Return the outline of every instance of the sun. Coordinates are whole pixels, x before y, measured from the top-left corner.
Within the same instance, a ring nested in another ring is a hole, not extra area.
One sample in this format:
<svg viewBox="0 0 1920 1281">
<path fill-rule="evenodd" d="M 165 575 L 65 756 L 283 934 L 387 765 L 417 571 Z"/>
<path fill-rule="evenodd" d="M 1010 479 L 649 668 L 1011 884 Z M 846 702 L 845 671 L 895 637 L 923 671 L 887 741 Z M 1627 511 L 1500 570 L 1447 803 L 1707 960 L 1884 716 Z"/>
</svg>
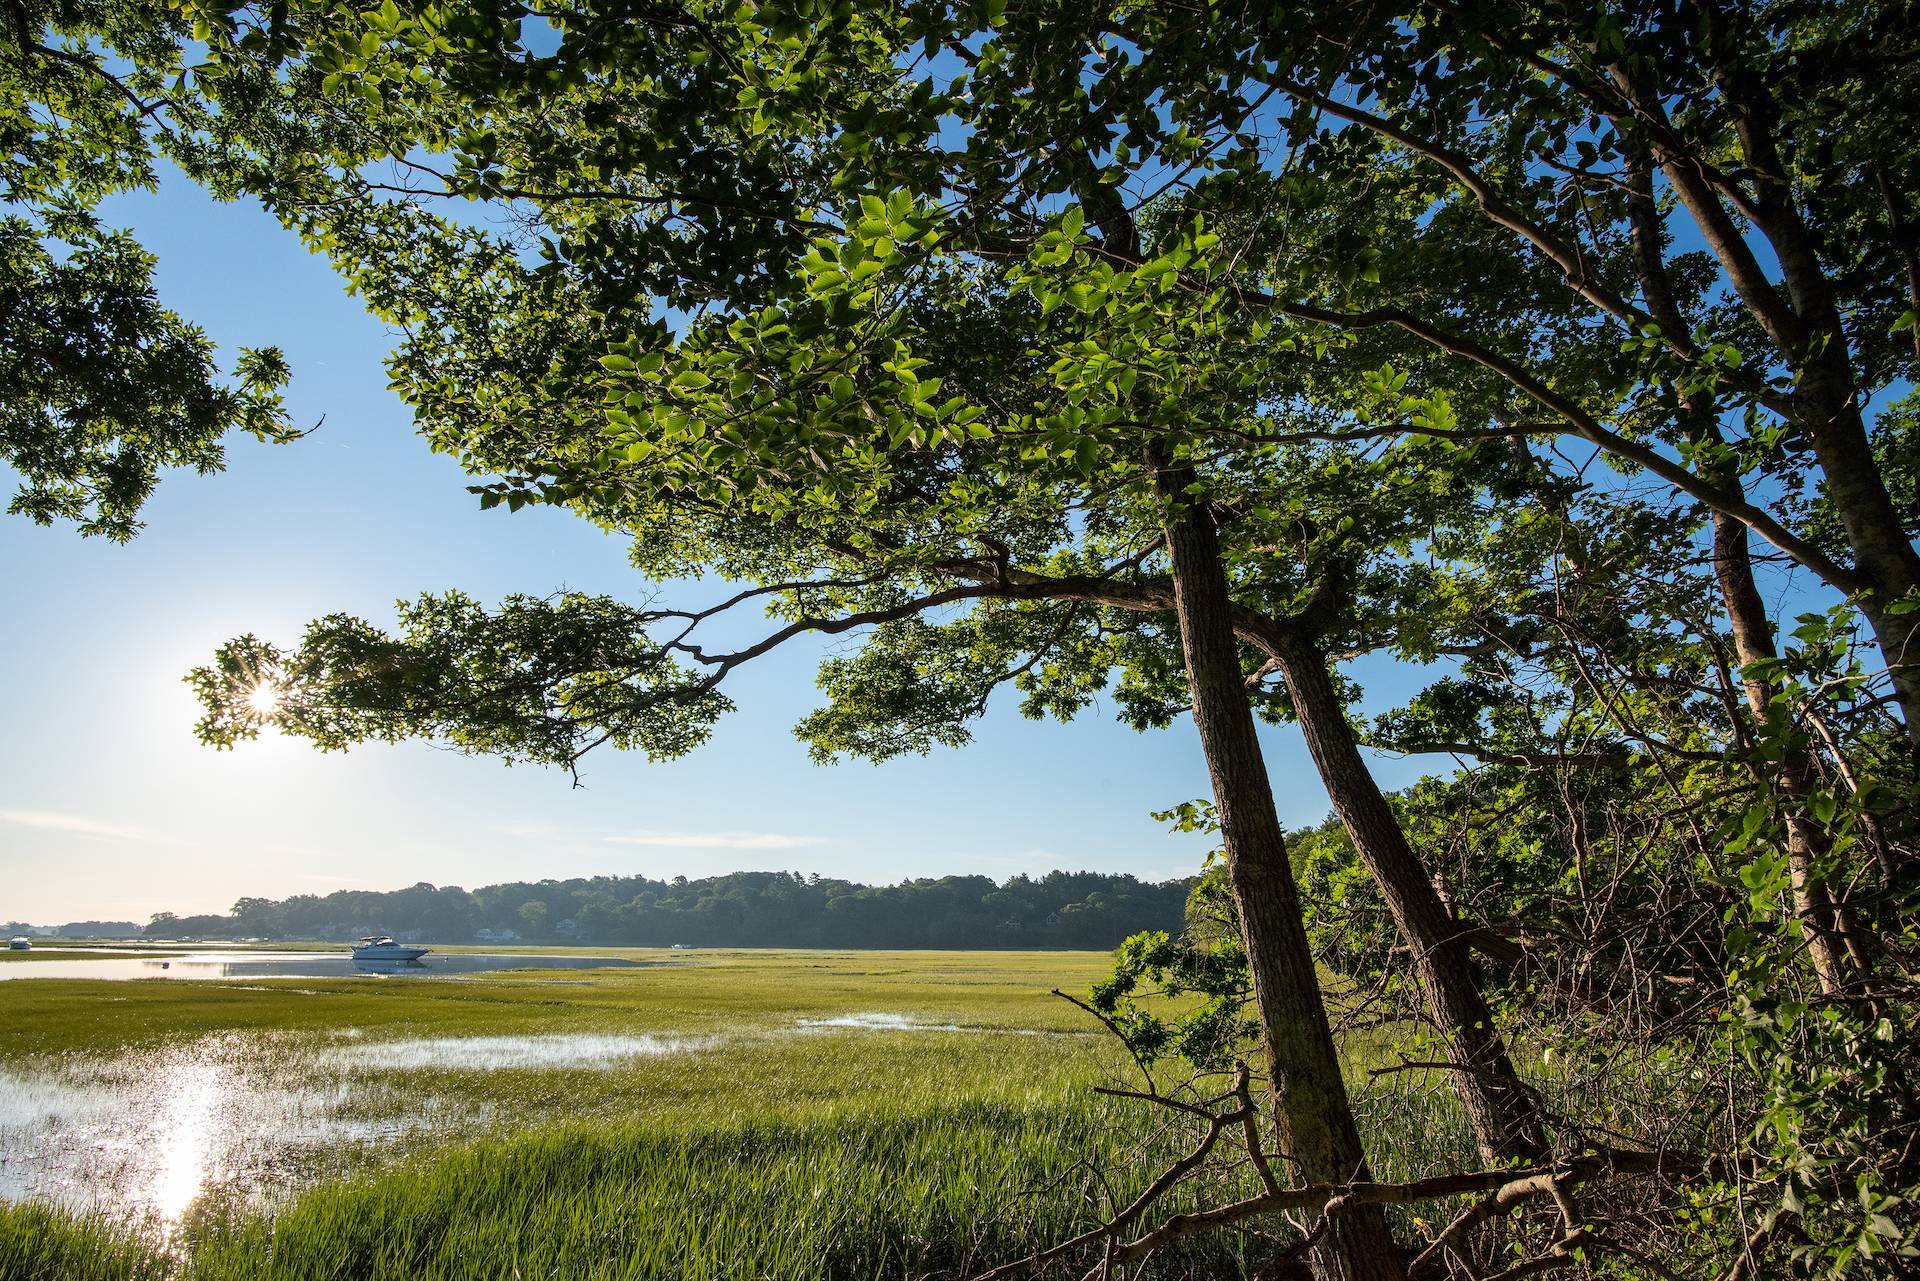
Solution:
<svg viewBox="0 0 1920 1281">
<path fill-rule="evenodd" d="M 271 718 L 280 710 L 282 702 L 282 691 L 273 681 L 261 681 L 248 692 L 246 699 L 247 706 L 255 715 L 263 719 Z"/>
</svg>

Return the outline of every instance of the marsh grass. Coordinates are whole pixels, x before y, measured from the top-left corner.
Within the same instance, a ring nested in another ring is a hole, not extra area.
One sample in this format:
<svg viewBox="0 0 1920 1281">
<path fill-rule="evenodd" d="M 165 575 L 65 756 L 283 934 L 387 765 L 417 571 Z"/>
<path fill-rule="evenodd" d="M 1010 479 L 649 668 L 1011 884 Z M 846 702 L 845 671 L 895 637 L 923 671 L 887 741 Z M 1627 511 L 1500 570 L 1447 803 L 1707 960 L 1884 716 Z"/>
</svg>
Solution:
<svg viewBox="0 0 1920 1281">
<path fill-rule="evenodd" d="M 1098 1146 L 1115 1144 L 1114 1119 L 1095 1106 L 952 1103 L 916 1111 L 869 1107 L 801 1121 L 752 1121 L 701 1129 L 564 1127 L 456 1150 L 406 1172 L 317 1189 L 293 1201 L 277 1218 L 208 1229 L 192 1246 L 194 1281 L 240 1278 L 451 1278 L 483 1275 L 580 1278 L 595 1281 L 880 1278 L 974 1270 L 1084 1226 L 1095 1209 L 1078 1163 Z M 1228 1241 L 1215 1239 L 1188 1256 L 1182 1272 L 1230 1277 L 1238 1272 Z M 1121 1194 L 1134 1190 L 1147 1164 L 1136 1160 L 1118 1174 Z"/>
<path fill-rule="evenodd" d="M 380 1042 L 406 1038 L 624 1033 L 709 1040 L 709 1048 L 589 1070 L 437 1068 L 369 1081 L 364 1105 L 376 1111 L 393 1093 L 452 1100 L 497 1119 L 478 1135 L 373 1150 L 354 1166 L 263 1211 L 207 1195 L 172 1236 L 32 1207 L 0 1208 L 0 1277 L 8 1281 L 296 1281 L 450 1281 L 472 1277 L 604 1281 L 869 1281 L 964 1274 L 1063 1238 L 1135 1195 L 1192 1136 L 1153 1109 L 1101 1098 L 1091 1086 L 1128 1079 L 1123 1054 L 1047 988 L 1080 991 L 1108 965 L 1098 954 L 704 953 L 686 968 L 587 972 L 558 983 L 510 973 L 463 981 L 105 982 L 38 981 L 9 985 L 0 1061 L 138 1054 L 217 1037 L 295 1062 L 300 1055 L 379 1055 Z M 1397 1178 L 1459 1166 L 1472 1147 L 1446 1093 L 1357 1077 L 1377 1177 Z M 1275 1242 L 1251 1234 L 1199 1237 L 1157 1265 L 1162 1278 L 1245 1277 Z M 800 1020 L 860 1012 L 890 1012 L 962 1032 L 803 1028 Z M 1249 1171 L 1228 1169 L 1157 1208 L 1158 1216 L 1250 1192 Z"/>
<path fill-rule="evenodd" d="M 100 1217 L 80 1215 L 42 1205 L 0 1205 L 0 1277 L 12 1281 L 159 1281 L 167 1275 L 173 1261 L 148 1238 Z"/>
<path fill-rule="evenodd" d="M 200 1214 L 174 1242 L 171 1257 L 155 1238 L 109 1232 L 96 1221 L 20 1208 L 0 1212 L 0 1240 L 39 1243 L 0 1267 L 0 1275 L 34 1281 L 101 1281 L 174 1275 L 192 1281 L 439 1281 L 483 1277 L 568 1278 L 583 1281 L 747 1281 L 758 1278 L 828 1281 L 960 1274 L 1051 1242 L 1092 1222 L 1108 1195 L 1131 1197 L 1177 1144 L 1176 1136 L 1151 1129 L 1138 1111 L 1116 1109 L 1084 1097 L 1052 1104 L 958 1101 L 917 1109 L 882 1106 L 835 1110 L 803 1120 L 761 1119 L 714 1125 L 564 1125 L 443 1150 L 399 1170 L 314 1186 L 270 1215 Z M 1201 1239 L 1162 1263 L 1166 1277 L 1239 1277 L 1248 1241 L 1221 1236 Z"/>
<path fill-rule="evenodd" d="M 698 1036 L 750 1027 L 791 1027 L 798 1018 L 880 1009 L 975 1028 L 1078 1032 L 1089 1030 L 1085 1016 L 1046 994 L 1050 986 L 1080 992 L 1105 972 L 1109 958 L 1099 953 L 878 953 L 763 950 L 673 953 L 644 949 L 597 949 L 593 954 L 674 963 L 656 968 L 568 971 L 563 977 L 521 970 L 461 978 L 276 979 L 237 981 L 40 979 L 12 984 L 0 993 L 0 1059 L 64 1053 L 107 1054 L 228 1032 L 333 1033 L 350 1026 L 370 1038 L 525 1034 L 545 1032 L 637 1032 Z"/>
<path fill-rule="evenodd" d="M 39 1210 L 0 1210 L 0 1243 L 20 1236 L 39 1245 L 0 1259 L 0 1275 L 25 1281 L 244 1281 L 463 1281 L 467 1278 L 566 1278 L 570 1281 L 885 1281 L 892 1278 L 963 1276 L 1089 1227 L 1105 1209 L 1136 1194 L 1188 1136 L 1147 1112 L 1083 1092 L 1047 1103 L 953 1099 L 921 1107 L 882 1105 L 834 1108 L 804 1119 L 558 1125 L 426 1154 L 404 1168 L 310 1187 L 272 1214 L 222 1216 L 215 1207 L 190 1220 L 169 1254 L 156 1240 Z M 1395 1171 L 1431 1170 L 1466 1138 L 1448 1107 L 1399 1112 L 1383 1098 L 1369 1113 L 1398 1121 L 1371 1146 Z M 1246 1278 L 1279 1246 L 1270 1238 L 1224 1233 L 1192 1239 L 1155 1263 L 1157 1278 Z M 1246 1172 L 1228 1171 L 1158 1206 L 1154 1218 L 1251 1192 Z"/>
</svg>

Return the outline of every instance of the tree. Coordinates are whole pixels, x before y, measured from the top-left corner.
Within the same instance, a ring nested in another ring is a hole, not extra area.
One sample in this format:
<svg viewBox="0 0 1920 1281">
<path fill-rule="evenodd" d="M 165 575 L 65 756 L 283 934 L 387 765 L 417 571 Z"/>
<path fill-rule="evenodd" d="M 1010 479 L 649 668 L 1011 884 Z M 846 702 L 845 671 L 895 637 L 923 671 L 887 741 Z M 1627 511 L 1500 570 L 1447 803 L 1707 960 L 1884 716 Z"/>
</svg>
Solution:
<svg viewBox="0 0 1920 1281">
<path fill-rule="evenodd" d="M 240 928 L 249 934 L 265 936 L 281 933 L 285 926 L 279 915 L 279 904 L 270 899 L 248 896 L 235 901 L 230 913 Z"/>
<path fill-rule="evenodd" d="M 637 536 L 642 568 L 665 575 L 700 566 L 750 580 L 779 623 L 760 643 L 720 654 L 695 638 L 714 611 L 647 610 L 575 597 L 512 600 L 495 613 L 453 596 L 412 605 L 396 638 L 351 619 L 323 620 L 297 652 L 243 640 L 200 675 L 216 742 L 254 729 L 237 696 L 268 677 L 295 691 L 279 718 L 326 744 L 423 731 L 567 765 L 601 740 L 681 751 L 720 710 L 724 675 L 797 633 L 872 630 L 861 657 L 828 670 L 834 703 L 808 727 L 822 749 L 884 752 L 955 740 L 996 684 L 1024 681 L 1038 710 L 1073 708 L 1096 672 L 1119 669 L 1131 711 L 1188 700 L 1205 741 L 1286 1140 L 1329 1185 L 1360 1167 L 1252 727 L 1247 685 L 1280 674 L 1354 842 L 1416 957 L 1468 1098 L 1489 1077 L 1482 1142 L 1530 1144 L 1469 956 L 1470 936 L 1364 769 L 1330 663 L 1346 639 L 1483 664 L 1416 699 L 1383 741 L 1506 757 L 1507 768 L 1592 769 L 1636 801 L 1671 781 L 1673 751 L 1749 767 L 1741 788 L 1797 792 L 1783 845 L 1802 942 L 1832 995 L 1847 996 L 1832 859 L 1895 843 L 1837 844 L 1807 775 L 1848 755 L 1795 736 L 1809 706 L 1749 605 L 1748 530 L 1849 598 L 1874 630 L 1908 735 L 1920 724 L 1904 640 L 1913 570 L 1890 435 L 1868 437 L 1860 392 L 1889 384 L 1908 356 L 1878 335 L 1899 286 L 1882 232 L 1907 226 L 1896 181 L 1883 216 L 1781 159 L 1877 137 L 1860 165 L 1901 164 L 1905 152 L 1852 101 L 1816 118 L 1767 87 L 1790 79 L 1825 102 L 1844 89 L 1798 50 L 1866 48 L 1902 86 L 1899 35 L 1808 8 L 1728 22 L 1552 9 L 1497 28 L 1451 8 L 1403 14 L 915 6 L 859 11 L 801 6 L 660 11 L 635 24 L 555 17 L 551 52 L 531 50 L 501 14 L 449 5 L 339 17 L 298 9 L 306 33 L 263 72 L 251 59 L 279 28 L 236 24 L 213 42 L 226 111 L 193 166 L 220 189 L 260 191 L 413 336 L 394 369 L 431 439 L 496 475 L 482 503 L 560 502 Z M 1662 629 L 1683 614 L 1660 599 L 1705 513 L 1750 695 L 1745 710 L 1675 708 L 1702 655 Z M 1314 1246 L 1323 1272 L 1392 1273 L 1376 1214 L 1356 1209 Z M 426 207 L 440 195 L 512 200 L 544 241 L 497 239 Z M 1320 502 L 1329 480 L 1428 477 L 1447 502 Z M 1512 582 L 1535 603 L 1440 587 L 1466 570 Z M 1681 209 L 1713 256 L 1663 261 Z M 1872 675 L 1844 673 L 1851 718 L 1871 726 Z M 1741 219 L 1775 249 L 1782 289 L 1757 268 Z M 1550 710 L 1499 683 L 1524 668 L 1550 687 Z M 1396 574 L 1448 607 L 1426 628 Z M 1611 591 L 1637 615 L 1613 627 L 1596 606 Z M 1476 550 L 1473 520 L 1514 542 Z M 1845 813 L 1880 821 L 1858 788 Z M 1444 540 L 1424 578 L 1409 564 Z"/>
<path fill-rule="evenodd" d="M 104 226 L 97 211 L 107 196 L 156 185 L 159 165 L 197 124 L 206 101 L 183 91 L 188 21 L 160 5 L 125 6 L 81 0 L 8 4 L 5 36 L 0 39 L 0 128 L 6 140 L 0 175 L 0 388 L 0 459 L 20 476 L 8 510 L 43 524 L 71 520 L 82 532 L 124 541 L 138 529 L 138 512 L 165 467 L 183 466 L 206 474 L 223 466 L 222 438 L 235 429 L 275 442 L 294 438 L 279 395 L 290 374 L 277 348 L 243 349 L 229 378 L 223 376 L 206 335 L 158 301 L 153 282 L 154 261 L 128 233 Z"/>
<path fill-rule="evenodd" d="M 1891 10 L 1709 5 L 1678 12 L 1545 9 L 1520 28 L 1446 5 L 1420 26 L 1384 21 L 1355 32 L 1346 10 L 1275 11 L 1264 79 L 1299 106 L 1386 140 L 1405 163 L 1443 174 L 1484 221 L 1562 272 L 1576 303 L 1646 358 L 1638 380 L 1619 394 L 1718 400 L 1677 414 L 1683 466 L 1601 428 L 1591 415 L 1559 403 L 1544 370 L 1444 321 L 1444 304 L 1417 312 L 1350 308 L 1335 324 L 1390 324 L 1493 372 L 1573 432 L 1668 481 L 1717 513 L 1729 554 L 1743 557 L 1749 529 L 1852 598 L 1877 635 L 1909 735 L 1920 742 L 1920 670 L 1910 666 L 1912 596 L 1920 587 L 1909 505 L 1893 498 L 1863 407 L 1878 390 L 1911 375 L 1920 348 L 1910 181 L 1913 142 L 1885 128 L 1912 100 L 1913 32 Z M 1830 509 L 1826 539 L 1750 501 L 1744 478 L 1758 471 L 1783 499 Z M 1683 229 L 1711 255 L 1691 259 L 1684 298 L 1661 276 L 1660 246 Z M 1633 239 L 1640 278 L 1595 271 L 1591 254 L 1609 239 Z M 1735 602 L 1737 630 L 1759 644 L 1752 612 Z M 1736 441 L 1721 434 L 1733 411 L 1742 415 Z M 1797 467 L 1809 467 L 1813 493 L 1801 493 Z"/>
</svg>

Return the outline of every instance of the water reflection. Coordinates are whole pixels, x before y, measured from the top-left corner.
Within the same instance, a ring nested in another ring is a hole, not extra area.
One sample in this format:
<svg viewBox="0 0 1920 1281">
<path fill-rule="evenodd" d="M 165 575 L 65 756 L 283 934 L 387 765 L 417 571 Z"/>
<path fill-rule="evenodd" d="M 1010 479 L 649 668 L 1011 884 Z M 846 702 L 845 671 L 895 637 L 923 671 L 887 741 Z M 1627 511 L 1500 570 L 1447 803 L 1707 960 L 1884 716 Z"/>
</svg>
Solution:
<svg viewBox="0 0 1920 1281">
<path fill-rule="evenodd" d="M 889 1030 L 935 1032 L 959 1032 L 968 1030 L 956 1024 L 919 1022 L 905 1015 L 895 1013 L 865 1012 L 811 1019 L 803 1018 L 796 1020 L 797 1025 L 804 1029 L 847 1028 L 869 1030 Z"/>
<path fill-rule="evenodd" d="M 467 1037 L 388 1041 L 361 1045 L 350 1051 L 335 1051 L 336 1056 L 349 1053 L 362 1067 L 375 1065 L 386 1070 L 460 1070 L 481 1071 L 560 1068 L 607 1070 L 629 1059 L 705 1050 L 718 1043 L 714 1038 L 659 1038 L 643 1035 L 558 1034 L 526 1037 Z"/>
<path fill-rule="evenodd" d="M 169 1231 L 176 1227 L 189 1205 L 209 1182 L 209 1136 L 216 1126 L 216 1109 L 222 1101 L 222 1065 L 210 1060 L 189 1060 L 172 1064 L 160 1074 L 155 1089 L 165 1104 L 155 1136 L 156 1166 L 153 1182 L 145 1198 L 153 1213 Z"/>
<path fill-rule="evenodd" d="M 507 970 L 568 970 L 658 967 L 675 962 L 637 961 L 614 957 L 538 954 L 442 953 L 412 962 L 355 960 L 346 952 L 307 953 L 289 952 L 220 952 L 170 956 L 163 959 L 119 956 L 105 959 L 57 960 L 0 964 L 0 980 L 71 978 L 124 980 L 141 978 L 212 979 L 305 977 L 310 978 L 365 976 L 400 977 L 453 976 Z"/>
<path fill-rule="evenodd" d="M 345 1171 L 371 1158 L 404 1155 L 409 1141 L 476 1133 L 495 1124 L 491 1105 L 458 1095 L 459 1082 L 418 1073 L 517 1070 L 609 1070 L 643 1057 L 704 1051 L 721 1040 L 608 1034 L 562 1034 L 382 1040 L 340 1027 L 325 1040 L 230 1032 L 178 1047 L 99 1058 L 75 1054 L 0 1064 L 0 1201 L 42 1200 L 144 1223 L 170 1238 L 198 1199 L 216 1191 L 222 1207 L 244 1209 L 273 1203 L 295 1187 Z"/>
<path fill-rule="evenodd" d="M 427 971 L 427 966 L 420 959 L 390 960 L 377 960 L 353 958 L 352 965 L 355 971 L 362 974 L 385 975 L 400 975 Z"/>
<path fill-rule="evenodd" d="M 202 1189 L 233 1174 L 257 1176 L 263 1184 L 271 1182 L 272 1170 L 260 1167 L 262 1152 L 249 1139 L 298 1117 L 303 1107 L 294 1092 L 257 1078 L 237 1056 L 232 1038 L 212 1038 L 192 1047 L 101 1061 L 70 1057 L 32 1066 L 0 1069 L 0 1195 L 12 1201 L 31 1196 L 85 1209 L 110 1200 L 130 1218 L 145 1218 L 170 1233 Z"/>
</svg>

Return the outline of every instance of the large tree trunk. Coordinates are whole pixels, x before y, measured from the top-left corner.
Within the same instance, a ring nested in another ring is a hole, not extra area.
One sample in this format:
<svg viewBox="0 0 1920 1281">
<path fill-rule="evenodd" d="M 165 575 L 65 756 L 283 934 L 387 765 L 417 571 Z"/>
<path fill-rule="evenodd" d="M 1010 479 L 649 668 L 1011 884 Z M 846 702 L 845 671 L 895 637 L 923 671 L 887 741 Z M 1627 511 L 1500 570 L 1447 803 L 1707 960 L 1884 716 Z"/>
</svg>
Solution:
<svg viewBox="0 0 1920 1281">
<path fill-rule="evenodd" d="M 1849 369 L 1820 371 L 1803 370 L 1795 400 L 1804 407 L 1800 416 L 1827 483 L 1830 500 L 1843 527 L 1858 570 L 1872 586 L 1854 598 L 1885 659 L 1910 742 L 1920 747 L 1920 613 L 1896 614 L 1888 607 L 1920 589 L 1920 558 L 1899 519 L 1871 451 Z"/>
<path fill-rule="evenodd" d="M 1871 448 L 1862 411 L 1860 386 L 1834 288 L 1823 263 L 1818 235 L 1795 202 L 1777 144 L 1779 120 L 1771 90 L 1750 69 L 1723 65 L 1716 76 L 1735 107 L 1736 133 L 1753 173 L 1754 220 L 1775 252 L 1797 324 L 1794 347 L 1781 352 L 1796 374 L 1793 401 L 1828 485 L 1829 499 L 1846 533 L 1856 568 L 1871 586 L 1857 598 L 1887 662 L 1910 741 L 1920 746 L 1920 618 L 1891 613 L 1891 604 L 1920 589 L 1920 555 L 1900 519 Z"/>
<path fill-rule="evenodd" d="M 1786 798 L 1789 872 L 1795 910 L 1813 969 L 1824 993 L 1837 994 L 1848 984 L 1850 964 L 1834 903 L 1818 869 L 1818 859 L 1830 848 L 1827 834 L 1805 810 L 1813 782 L 1813 765 L 1804 753 L 1791 753 L 1783 762 L 1775 783 Z M 1732 624 L 1736 655 L 1743 668 L 1743 688 L 1756 722 L 1765 723 L 1774 689 L 1771 683 L 1747 674 L 1753 663 L 1778 656 L 1773 631 L 1753 577 L 1746 526 L 1716 514 L 1713 527 L 1715 572 Z"/>
<path fill-rule="evenodd" d="M 1808 947 L 1809 959 L 1824 993 L 1839 993 L 1851 975 L 1838 912 L 1817 865 L 1830 846 L 1826 832 L 1806 811 L 1816 774 L 1813 762 L 1804 751 L 1787 755 L 1773 782 L 1787 798 L 1787 841 L 1794 910 Z M 1754 577 L 1747 526 L 1716 511 L 1712 514 L 1713 568 L 1730 623 L 1746 701 L 1757 723 L 1765 724 L 1776 687 L 1756 673 L 1755 664 L 1778 657 L 1772 623 Z M 1644 301 L 1655 320 L 1668 332 L 1681 335 L 1687 331 L 1667 273 L 1648 164 L 1643 156 L 1629 173 L 1629 210 L 1633 255 Z M 1676 382 L 1674 392 L 1682 426 L 1694 444 L 1717 447 L 1725 445 L 1710 400 Z M 1734 468 L 1712 464 L 1700 468 L 1703 477 L 1730 493 L 1740 495 L 1744 484 Z M 1901 666 L 1894 666 L 1896 685 L 1904 678 Z M 1909 711 L 1909 731 L 1920 725 Z"/>
<path fill-rule="evenodd" d="M 1285 645 L 1277 657 L 1290 692 L 1296 717 L 1336 811 L 1353 840 L 1356 852 L 1377 884 L 1411 956 L 1432 1017 L 1446 1043 L 1454 1084 L 1486 1161 L 1539 1160 L 1551 1149 L 1534 1097 L 1520 1081 L 1481 990 L 1472 959 L 1468 932 L 1447 908 L 1360 753 L 1322 652 L 1304 640 Z"/>
<path fill-rule="evenodd" d="M 1847 335 L 1812 231 L 1777 176 L 1785 173 L 1774 142 L 1774 112 L 1767 88 L 1737 69 L 1722 66 L 1720 84 L 1735 109 L 1739 141 L 1755 183 L 1750 213 L 1779 264 L 1784 296 L 1767 277 L 1754 250 L 1691 155 L 1665 149 L 1654 158 L 1742 302 L 1796 378 L 1791 398 L 1792 417 L 1810 442 L 1864 588 L 1854 596 L 1885 658 L 1910 743 L 1920 746 L 1920 615 L 1891 613 L 1890 605 L 1920 588 L 1920 556 L 1901 523 L 1869 445 Z M 1623 65 L 1612 68 L 1613 81 L 1651 118 L 1667 124 L 1663 105 L 1640 76 Z M 1669 323 L 1649 296 L 1650 311 L 1664 327 Z"/>
<path fill-rule="evenodd" d="M 1194 718 L 1210 773 L 1231 884 L 1242 924 L 1257 1012 L 1265 1043 L 1277 1142 L 1298 1182 L 1336 1184 L 1370 1177 L 1341 1072 L 1241 670 L 1229 591 L 1212 515 L 1184 492 L 1193 475 L 1186 468 L 1170 468 L 1148 451 L 1157 495 L 1165 506 L 1164 523 Z M 1344 1210 L 1329 1224 L 1309 1255 L 1313 1272 L 1324 1281 L 1401 1281 L 1405 1271 L 1379 1208 L 1368 1206 Z"/>
</svg>

